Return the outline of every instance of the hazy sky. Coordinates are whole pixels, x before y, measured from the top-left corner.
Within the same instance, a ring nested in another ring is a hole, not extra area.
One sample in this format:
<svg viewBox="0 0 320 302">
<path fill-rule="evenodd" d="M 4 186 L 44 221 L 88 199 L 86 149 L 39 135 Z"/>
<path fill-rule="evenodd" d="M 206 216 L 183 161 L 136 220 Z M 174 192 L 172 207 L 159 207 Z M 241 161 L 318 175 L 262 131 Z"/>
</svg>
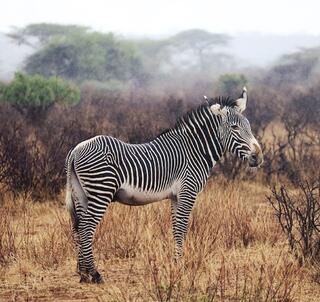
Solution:
<svg viewBox="0 0 320 302">
<path fill-rule="evenodd" d="M 30 23 L 47 22 L 87 25 L 101 31 L 113 31 L 117 33 L 143 35 L 165 35 L 191 28 L 200 28 L 215 32 L 223 32 L 231 34 L 250 31 L 285 34 L 292 33 L 299 33 L 320 34 L 320 0 L 314 0 L 267 0 L 263 1 L 255 0 L 197 0 L 193 1 L 183 0 L 161 0 L 156 1 L 148 0 L 117 0 L 113 1 L 99 0 L 3 0 L 0 7 L 0 31 L 8 31 L 11 26 L 23 26 Z"/>
</svg>

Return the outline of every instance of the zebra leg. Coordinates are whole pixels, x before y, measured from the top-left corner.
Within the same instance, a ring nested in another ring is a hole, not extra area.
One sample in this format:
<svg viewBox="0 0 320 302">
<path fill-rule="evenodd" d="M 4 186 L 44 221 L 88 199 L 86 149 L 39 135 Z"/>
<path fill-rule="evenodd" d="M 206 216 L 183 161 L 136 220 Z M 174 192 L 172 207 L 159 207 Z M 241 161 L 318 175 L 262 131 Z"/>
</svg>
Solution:
<svg viewBox="0 0 320 302">
<path fill-rule="evenodd" d="M 182 254 L 183 244 L 187 231 L 190 214 L 196 197 L 196 193 L 194 192 L 184 191 L 179 194 L 178 198 L 177 207 L 176 211 L 175 224 L 173 232 L 176 245 L 175 256 L 176 259 L 180 258 Z"/>
<path fill-rule="evenodd" d="M 86 213 L 81 219 L 79 223 L 79 268 L 81 277 L 80 282 L 87 282 L 90 275 L 92 283 L 102 283 L 103 280 L 99 272 L 95 268 L 92 243 L 93 243 L 93 237 L 97 226 L 106 211 L 108 206 L 112 200 L 115 193 L 118 187 L 117 182 L 114 177 L 112 179 L 104 183 L 104 188 L 105 192 L 101 193 L 102 192 L 97 193 L 98 190 L 93 190 L 90 188 L 86 188 L 88 199 L 88 205 Z"/>
<path fill-rule="evenodd" d="M 176 218 L 177 204 L 177 200 L 176 198 L 171 200 L 171 212 L 172 228 L 174 238 L 176 238 Z"/>
<path fill-rule="evenodd" d="M 80 250 L 79 224 L 79 223 L 86 211 L 88 201 L 86 196 L 75 174 L 71 170 L 71 178 L 70 176 L 71 185 L 69 189 L 68 187 L 69 192 L 67 192 L 67 198 L 70 198 L 67 203 L 67 206 L 71 217 L 72 225 L 72 233 L 76 249 L 79 256 Z M 81 274 L 82 282 L 88 282 L 91 280 L 86 276 Z M 80 265 L 79 261 L 80 257 L 78 257 L 77 262 L 77 272 L 81 275 L 80 269 Z"/>
</svg>

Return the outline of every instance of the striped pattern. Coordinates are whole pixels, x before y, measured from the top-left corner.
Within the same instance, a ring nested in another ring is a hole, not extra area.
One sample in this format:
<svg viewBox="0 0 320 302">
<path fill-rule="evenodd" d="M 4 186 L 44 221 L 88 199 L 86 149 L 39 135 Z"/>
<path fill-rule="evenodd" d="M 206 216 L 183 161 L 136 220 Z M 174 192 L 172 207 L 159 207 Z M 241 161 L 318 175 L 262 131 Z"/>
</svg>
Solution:
<svg viewBox="0 0 320 302">
<path fill-rule="evenodd" d="M 176 243 L 176 252 L 177 256 L 181 255 L 183 242 L 187 229 L 189 216 L 198 193 L 202 190 L 208 179 L 215 164 L 221 157 L 225 151 L 229 151 L 241 158 L 247 158 L 252 152 L 252 142 L 256 142 L 251 132 L 249 122 L 237 109 L 235 101 L 232 102 L 228 99 L 218 99 L 194 109 L 178 121 L 175 127 L 166 131 L 150 142 L 142 144 L 128 144 L 109 136 L 98 136 L 81 143 L 70 152 L 67 158 L 67 201 L 73 222 L 73 228 L 79 252 L 78 267 L 81 277 L 81 281 L 90 281 L 90 275 L 93 282 L 101 282 L 102 278 L 95 268 L 92 247 L 92 241 L 95 229 L 105 212 L 110 202 L 116 201 L 131 205 L 141 205 L 167 198 L 173 200 L 171 205 L 173 232 Z M 216 114 L 212 109 L 211 104 L 219 103 L 224 109 L 223 114 Z"/>
</svg>

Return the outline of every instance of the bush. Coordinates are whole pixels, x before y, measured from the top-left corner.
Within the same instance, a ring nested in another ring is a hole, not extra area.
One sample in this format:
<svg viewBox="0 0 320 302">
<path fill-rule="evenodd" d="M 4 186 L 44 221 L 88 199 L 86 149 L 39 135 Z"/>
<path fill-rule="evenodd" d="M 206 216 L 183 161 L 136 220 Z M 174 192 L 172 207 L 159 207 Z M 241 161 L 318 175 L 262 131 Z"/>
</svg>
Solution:
<svg viewBox="0 0 320 302">
<path fill-rule="evenodd" d="M 222 94 L 227 96 L 238 97 L 240 92 L 242 91 L 242 87 L 246 85 L 248 81 L 247 81 L 246 77 L 242 74 L 225 74 L 221 76 L 220 75 L 218 82 L 219 89 L 221 90 Z"/>
<path fill-rule="evenodd" d="M 58 75 L 66 79 L 82 82 L 88 80 L 104 81 L 117 80 L 123 82 L 133 80 L 137 82 L 143 82 L 145 78 L 145 74 L 141 59 L 133 43 L 117 40 L 112 33 L 105 34 L 94 32 L 83 32 L 70 33 L 63 36 L 56 36 L 48 41 L 45 45 L 27 59 L 25 63 L 25 71 L 30 74 L 40 74 L 47 77 L 49 76 Z"/>
<path fill-rule="evenodd" d="M 67 152 L 78 143 L 95 135 L 110 135 L 131 143 L 141 143 L 153 139 L 165 129 L 173 126 L 179 116 L 183 115 L 189 109 L 198 106 L 200 102 L 189 96 L 178 97 L 174 94 L 161 97 L 141 89 L 134 92 L 129 90 L 111 91 L 105 87 L 99 87 L 90 82 L 82 86 L 82 100 L 74 106 L 64 106 L 60 104 L 72 103 L 65 92 L 64 87 L 68 87 L 67 82 L 60 81 L 66 85 L 56 91 L 54 102 L 50 99 L 37 98 L 37 106 L 23 99 L 23 95 L 28 95 L 18 83 L 29 83 L 28 79 L 40 79 L 40 83 L 51 81 L 38 76 L 32 77 L 17 74 L 14 83 L 0 85 L 0 154 L 0 185 L 17 194 L 21 193 L 30 194 L 36 199 L 43 199 L 54 197 L 65 185 L 64 163 Z M 246 114 L 253 128 L 253 132 L 262 146 L 265 159 L 263 168 L 259 170 L 259 178 L 269 183 L 275 180 L 294 180 L 303 177 L 315 177 L 318 167 L 314 164 L 317 160 L 320 140 L 316 110 L 319 101 L 313 89 L 296 98 L 288 98 L 286 102 L 273 90 L 261 85 L 250 94 L 250 105 Z M 241 179 L 252 179 L 254 175 L 247 170 L 247 163 L 243 163 L 238 159 L 227 154 L 214 170 L 214 175 L 221 176 L 228 180 Z M 10 87 L 15 87 L 12 91 L 23 91 L 22 97 L 17 93 L 22 103 L 14 102 L 13 96 L 10 103 L 4 96 L 4 92 L 8 92 Z M 273 136 L 273 125 L 280 126 L 280 130 Z M 44 86 L 39 85 L 38 95 L 45 92 Z M 275 119 L 282 113 L 282 121 Z M 198 90 L 194 94 L 201 95 Z"/>
<path fill-rule="evenodd" d="M 305 263 L 307 259 L 313 261 L 320 261 L 320 185 L 319 180 L 311 184 L 309 181 L 300 181 L 297 193 L 289 192 L 285 186 L 281 186 L 280 188 L 273 187 L 272 191 L 272 195 L 267 198 L 274 210 L 279 223 L 288 240 L 289 245 L 294 254 L 301 264 Z"/>
<path fill-rule="evenodd" d="M 78 89 L 67 82 L 66 82 L 61 79 L 54 77 L 47 79 L 39 75 L 31 76 L 25 75 L 20 73 L 16 73 L 14 80 L 7 85 L 0 86 L 1 100 L 11 104 L 21 113 L 27 116 L 32 121 L 37 121 L 47 112 L 49 108 L 55 104 L 74 104 L 79 102 L 80 98 L 80 93 Z"/>
</svg>

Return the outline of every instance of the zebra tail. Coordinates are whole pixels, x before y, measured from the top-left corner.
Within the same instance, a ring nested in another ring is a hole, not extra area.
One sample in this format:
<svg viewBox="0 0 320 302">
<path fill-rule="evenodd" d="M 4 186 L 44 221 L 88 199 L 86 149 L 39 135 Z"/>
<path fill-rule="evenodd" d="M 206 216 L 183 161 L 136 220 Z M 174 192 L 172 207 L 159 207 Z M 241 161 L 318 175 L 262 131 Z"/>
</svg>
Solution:
<svg viewBox="0 0 320 302">
<path fill-rule="evenodd" d="M 70 150 L 67 156 L 66 161 L 66 172 L 67 176 L 66 191 L 66 206 L 70 214 L 73 225 L 76 228 L 78 224 L 78 220 L 75 203 L 74 202 L 72 198 L 72 189 L 71 176 L 73 172 L 74 174 L 74 156 L 72 150 Z"/>
</svg>

